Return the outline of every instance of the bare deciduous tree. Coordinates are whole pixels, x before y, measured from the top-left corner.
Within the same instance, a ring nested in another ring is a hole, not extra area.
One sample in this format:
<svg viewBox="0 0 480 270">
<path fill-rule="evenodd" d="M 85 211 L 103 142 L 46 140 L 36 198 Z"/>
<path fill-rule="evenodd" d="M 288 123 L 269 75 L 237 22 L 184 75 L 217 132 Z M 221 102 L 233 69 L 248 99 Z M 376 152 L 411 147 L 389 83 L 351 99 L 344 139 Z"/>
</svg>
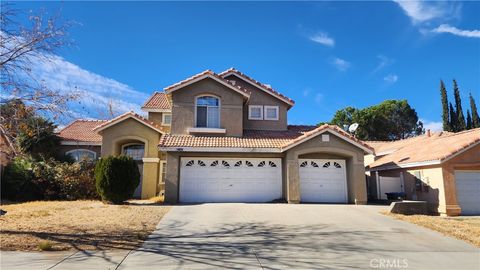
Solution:
<svg viewBox="0 0 480 270">
<path fill-rule="evenodd" d="M 0 84 L 1 88 L 0 97 L 0 105 L 4 105 L 11 100 L 19 100 L 38 114 L 50 117 L 54 120 L 69 113 L 68 103 L 79 98 L 79 94 L 76 90 L 68 91 L 61 89 L 53 89 L 43 82 L 41 75 L 35 73 L 34 66 L 40 64 L 53 64 L 58 57 L 54 54 L 61 48 L 72 44 L 67 37 L 67 30 L 71 26 L 71 22 L 63 22 L 59 14 L 50 17 L 44 12 L 25 14 L 21 11 L 14 9 L 12 5 L 2 2 L 0 13 Z M 22 122 L 20 113 L 12 113 L 8 117 L 18 117 L 18 119 L 7 119 L 0 114 L 0 131 L 7 141 L 15 142 L 15 134 L 7 131 L 12 130 L 6 127 L 8 123 Z M 22 15 L 28 16 L 28 23 L 22 25 L 17 19 Z"/>
<path fill-rule="evenodd" d="M 78 98 L 78 93 L 75 91 L 59 91 L 62 89 L 52 89 L 45 85 L 41 77 L 32 70 L 33 65 L 41 61 L 46 63 L 54 61 L 56 57 L 55 52 L 60 48 L 71 45 L 71 43 L 67 38 L 66 33 L 71 24 L 70 22 L 61 23 L 61 19 L 59 15 L 49 17 L 43 12 L 36 14 L 30 14 L 28 17 L 29 25 L 21 25 L 15 20 L 22 13 L 18 10 L 13 9 L 11 5 L 2 3 L 0 15 L 0 22 L 1 26 L 0 37 L 0 62 L 1 74 L 0 83 L 2 90 L 2 99 L 20 99 L 27 105 L 33 107 L 37 112 L 46 113 L 54 119 L 68 112 L 67 107 L 68 102 Z"/>
</svg>

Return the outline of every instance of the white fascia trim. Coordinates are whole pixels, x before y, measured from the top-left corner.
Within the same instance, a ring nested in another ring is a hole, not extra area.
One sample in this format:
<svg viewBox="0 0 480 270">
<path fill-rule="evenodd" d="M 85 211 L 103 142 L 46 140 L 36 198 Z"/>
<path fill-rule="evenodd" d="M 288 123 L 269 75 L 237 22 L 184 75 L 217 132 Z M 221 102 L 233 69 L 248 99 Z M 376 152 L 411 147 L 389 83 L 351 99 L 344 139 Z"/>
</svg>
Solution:
<svg viewBox="0 0 480 270">
<path fill-rule="evenodd" d="M 76 141 L 68 141 L 64 140 L 60 142 L 61 145 L 65 145 L 82 146 L 101 146 L 102 144 L 102 142 L 94 142 Z"/>
<path fill-rule="evenodd" d="M 395 169 L 402 168 L 406 168 L 419 167 L 435 165 L 439 165 L 443 162 L 440 160 L 434 160 L 430 161 L 415 162 L 399 164 L 394 165 L 382 166 L 370 168 L 366 168 L 367 171 L 381 171 Z"/>
<path fill-rule="evenodd" d="M 171 109 L 163 109 L 147 108 L 141 108 L 142 111 L 148 112 L 152 112 L 167 113 L 171 113 Z"/>
<path fill-rule="evenodd" d="M 142 161 L 145 163 L 159 163 L 160 161 L 160 159 L 158 158 L 142 158 Z"/>
<path fill-rule="evenodd" d="M 139 119 L 131 115 L 127 115 L 126 117 L 120 118 L 96 130 L 97 133 L 118 123 L 126 120 L 130 118 L 131 118 L 148 127 L 158 132 L 163 134 L 164 133 L 160 130 L 152 126 L 147 124 Z"/>
<path fill-rule="evenodd" d="M 253 153 L 280 153 L 282 149 L 276 148 L 238 148 L 216 147 L 159 147 L 159 151 L 168 152 L 230 152 Z"/>
<path fill-rule="evenodd" d="M 276 98 L 290 105 L 290 106 L 294 106 L 294 103 L 293 103 L 288 100 L 278 96 L 269 90 L 265 88 L 260 86 L 261 85 L 256 84 L 245 78 L 243 78 L 239 75 L 232 71 L 233 72 L 229 72 L 221 76 L 224 78 L 228 76 L 233 75 L 239 78 L 257 88 L 260 89 Z"/>
<path fill-rule="evenodd" d="M 206 78 L 210 78 L 231 89 L 244 96 L 249 99 L 250 95 L 233 86 L 228 83 L 221 80 L 209 74 L 205 74 L 205 75 L 199 77 L 184 84 L 179 84 L 179 85 L 167 90 L 165 88 L 165 93 L 169 94 L 173 92 L 174 91 L 181 89 L 187 86 L 197 82 Z"/>
<path fill-rule="evenodd" d="M 305 138 L 295 143 L 284 148 L 282 148 L 282 152 L 292 148 L 298 145 L 316 137 L 321 134 L 322 134 L 326 132 L 330 132 L 337 137 L 346 141 L 354 145 L 363 150 L 367 153 L 370 154 L 374 154 L 374 152 L 370 149 L 360 144 L 355 141 L 348 138 L 332 129 L 328 128 L 327 128 L 311 136 Z"/>
<path fill-rule="evenodd" d="M 220 128 L 188 128 L 188 132 L 191 133 L 211 133 L 222 134 L 226 133 L 226 129 Z"/>
</svg>

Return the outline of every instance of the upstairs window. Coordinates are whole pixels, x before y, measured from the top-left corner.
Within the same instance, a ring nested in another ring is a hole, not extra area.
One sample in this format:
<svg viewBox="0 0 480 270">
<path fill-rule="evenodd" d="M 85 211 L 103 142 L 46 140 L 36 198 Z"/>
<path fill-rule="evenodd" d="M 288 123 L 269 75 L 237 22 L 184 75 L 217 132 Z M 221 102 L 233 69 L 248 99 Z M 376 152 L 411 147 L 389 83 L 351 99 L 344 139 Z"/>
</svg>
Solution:
<svg viewBox="0 0 480 270">
<path fill-rule="evenodd" d="M 218 98 L 211 96 L 201 96 L 196 99 L 196 127 L 216 128 L 220 128 L 220 103 Z"/>
<path fill-rule="evenodd" d="M 162 113 L 162 125 L 169 126 L 171 125 L 172 115 L 168 113 L 164 113 L 163 115 Z"/>
<path fill-rule="evenodd" d="M 259 105 L 249 105 L 249 111 L 248 116 L 249 120 L 263 120 L 263 106 Z"/>
<path fill-rule="evenodd" d="M 279 118 L 279 107 L 277 106 L 264 106 L 264 119 L 267 120 L 278 120 Z"/>
</svg>

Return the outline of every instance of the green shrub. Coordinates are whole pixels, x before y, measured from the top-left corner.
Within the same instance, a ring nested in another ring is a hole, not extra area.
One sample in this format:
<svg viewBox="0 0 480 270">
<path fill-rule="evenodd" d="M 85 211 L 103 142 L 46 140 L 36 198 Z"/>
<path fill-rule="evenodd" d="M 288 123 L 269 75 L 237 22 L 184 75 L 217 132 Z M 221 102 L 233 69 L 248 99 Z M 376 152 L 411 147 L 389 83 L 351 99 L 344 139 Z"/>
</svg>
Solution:
<svg viewBox="0 0 480 270">
<path fill-rule="evenodd" d="M 32 170 L 32 159 L 17 157 L 5 167 L 4 174 L 1 183 L 1 194 L 2 198 L 17 201 L 42 199 L 42 194 L 41 190 L 37 187 L 33 181 L 34 177 L 34 174 Z"/>
<path fill-rule="evenodd" d="M 136 188 L 140 182 L 140 175 L 137 164 L 131 157 L 123 156 L 114 157 L 110 156 L 99 160 L 96 165 L 95 170 L 96 187 L 99 194 L 103 200 L 117 204 L 121 203 L 132 197 Z"/>
</svg>

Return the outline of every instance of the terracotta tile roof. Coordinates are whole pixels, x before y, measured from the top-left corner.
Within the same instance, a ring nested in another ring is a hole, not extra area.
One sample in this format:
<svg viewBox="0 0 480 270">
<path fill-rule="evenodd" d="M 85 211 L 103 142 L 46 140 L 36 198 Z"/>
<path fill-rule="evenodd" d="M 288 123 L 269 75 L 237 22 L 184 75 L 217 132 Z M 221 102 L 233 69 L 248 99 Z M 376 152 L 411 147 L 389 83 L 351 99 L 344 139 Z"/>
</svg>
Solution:
<svg viewBox="0 0 480 270">
<path fill-rule="evenodd" d="M 158 109 L 169 110 L 171 109 L 171 105 L 169 101 L 165 92 L 160 92 L 156 91 L 144 104 L 141 109 Z"/>
<path fill-rule="evenodd" d="M 237 85 L 235 85 L 231 82 L 227 80 L 226 80 L 217 74 L 210 70 L 206 70 L 202 72 L 201 72 L 186 79 L 171 85 L 164 88 L 165 92 L 181 86 L 186 85 L 192 81 L 206 75 L 211 76 L 227 84 L 231 87 L 234 88 L 248 96 L 250 95 L 250 91 L 241 87 Z"/>
<path fill-rule="evenodd" d="M 160 126 L 153 122 L 137 114 L 132 111 L 130 111 L 116 117 L 110 120 L 104 122 L 97 126 L 92 129 L 97 132 L 109 126 L 127 119 L 130 118 L 134 118 L 139 121 L 151 128 L 162 133 L 161 128 Z"/>
<path fill-rule="evenodd" d="M 433 161 L 442 161 L 452 156 L 470 146 L 480 143 L 480 128 L 479 128 L 456 133 L 442 132 L 432 133 L 431 136 L 423 135 L 408 139 L 394 142 L 378 142 L 370 143 L 377 149 L 385 151 L 385 150 L 390 150 L 394 152 L 381 157 L 370 165 L 370 168 L 385 166 L 393 166 L 411 163 L 415 163 Z"/>
<path fill-rule="evenodd" d="M 159 147 L 203 147 L 207 148 L 211 147 L 226 148 L 277 148 L 281 151 L 294 144 L 303 140 L 308 140 L 308 138 L 317 134 L 327 129 L 334 130 L 342 136 L 347 136 L 347 138 L 359 143 L 363 146 L 374 151 L 368 145 L 361 141 L 354 138 L 350 135 L 336 126 L 327 125 L 323 125 L 319 127 L 313 126 L 289 126 L 287 131 L 248 130 L 244 130 L 243 137 L 213 137 L 205 136 L 179 135 L 163 134 L 159 143 Z"/>
<path fill-rule="evenodd" d="M 254 79 L 239 71 L 234 68 L 231 68 L 218 74 L 219 76 L 224 77 L 228 75 L 233 73 L 250 82 L 262 89 L 268 91 L 278 98 L 289 104 L 293 106 L 295 102 L 291 99 L 274 89 L 270 86 L 262 83 Z"/>
<path fill-rule="evenodd" d="M 95 127 L 108 121 L 106 120 L 84 120 L 80 119 L 74 121 L 65 127 L 57 134 L 62 140 L 67 141 L 90 142 L 95 142 L 97 143 L 102 141 L 102 137 L 100 135 L 93 131 Z"/>
</svg>

